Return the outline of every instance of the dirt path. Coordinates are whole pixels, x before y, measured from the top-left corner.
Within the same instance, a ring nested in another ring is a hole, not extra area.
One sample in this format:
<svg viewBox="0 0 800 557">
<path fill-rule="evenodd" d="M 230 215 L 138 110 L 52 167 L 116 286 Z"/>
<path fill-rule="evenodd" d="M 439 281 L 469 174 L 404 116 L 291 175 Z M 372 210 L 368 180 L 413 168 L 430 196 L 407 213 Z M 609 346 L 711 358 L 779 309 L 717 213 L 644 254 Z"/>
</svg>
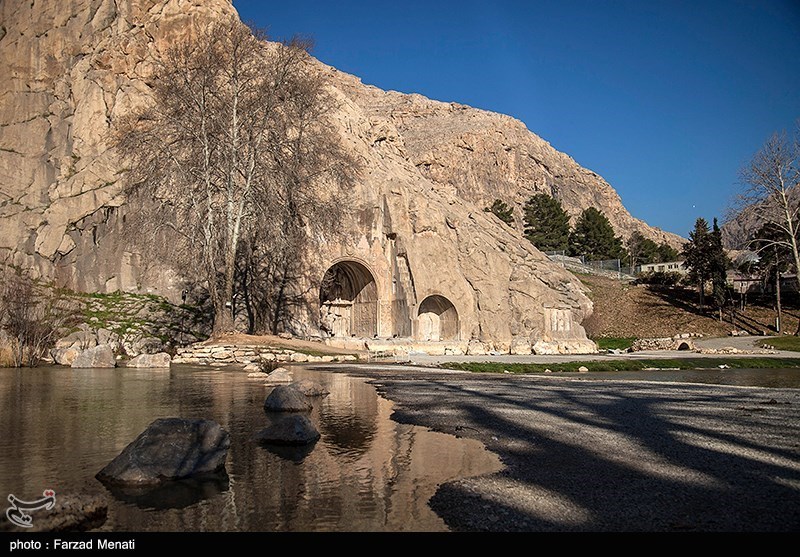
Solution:
<svg viewBox="0 0 800 557">
<path fill-rule="evenodd" d="M 701 350 L 733 348 L 741 352 L 737 354 L 704 353 L 693 350 L 647 351 L 612 353 L 556 355 L 496 355 L 474 356 L 437 356 L 415 353 L 409 356 L 408 363 L 423 366 L 436 366 L 445 362 L 478 362 L 555 364 L 561 362 L 592 361 L 615 359 L 678 359 L 682 358 L 759 357 L 800 358 L 800 353 L 791 351 L 767 349 L 761 348 L 770 337 L 741 336 L 743 337 L 723 337 L 692 339 L 697 349 Z"/>
</svg>

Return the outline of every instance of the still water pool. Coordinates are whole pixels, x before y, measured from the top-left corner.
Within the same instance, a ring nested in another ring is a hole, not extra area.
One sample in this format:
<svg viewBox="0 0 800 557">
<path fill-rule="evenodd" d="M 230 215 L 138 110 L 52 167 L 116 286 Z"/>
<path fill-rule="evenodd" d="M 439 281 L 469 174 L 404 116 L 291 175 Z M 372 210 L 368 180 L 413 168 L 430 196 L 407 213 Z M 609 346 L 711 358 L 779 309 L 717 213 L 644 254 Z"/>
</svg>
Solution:
<svg viewBox="0 0 800 557">
<path fill-rule="evenodd" d="M 304 450 L 261 446 L 251 437 L 268 424 L 262 403 L 273 387 L 238 370 L 175 366 L 172 370 L 102 369 L 78 370 L 60 367 L 0 370 L 0 495 L 34 498 L 48 488 L 59 494 L 104 493 L 111 504 L 103 531 L 447 531 L 445 523 L 428 508 L 428 501 L 439 484 L 449 480 L 500 470 L 500 461 L 477 442 L 391 421 L 392 403 L 380 397 L 368 382 L 339 373 L 294 369 L 295 379 L 308 378 L 325 386 L 331 394 L 316 401 L 311 417 L 322 435 L 319 441 Z M 107 492 L 94 476 L 156 418 L 174 417 L 215 419 L 232 435 L 226 464 L 227 480 L 201 484 L 179 483 L 168 491 L 135 497 Z"/>
</svg>

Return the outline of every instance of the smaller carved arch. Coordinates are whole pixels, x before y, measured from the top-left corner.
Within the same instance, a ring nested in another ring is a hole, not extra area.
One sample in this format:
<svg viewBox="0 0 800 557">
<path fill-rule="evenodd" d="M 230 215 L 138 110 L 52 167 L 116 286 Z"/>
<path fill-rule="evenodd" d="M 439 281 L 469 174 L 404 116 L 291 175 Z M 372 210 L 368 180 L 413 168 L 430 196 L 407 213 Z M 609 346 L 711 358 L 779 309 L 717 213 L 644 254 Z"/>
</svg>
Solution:
<svg viewBox="0 0 800 557">
<path fill-rule="evenodd" d="M 459 340 L 459 320 L 458 313 L 453 303 L 442 295 L 434 294 L 426 297 L 418 306 L 417 319 L 417 339 L 423 341 Z"/>
</svg>

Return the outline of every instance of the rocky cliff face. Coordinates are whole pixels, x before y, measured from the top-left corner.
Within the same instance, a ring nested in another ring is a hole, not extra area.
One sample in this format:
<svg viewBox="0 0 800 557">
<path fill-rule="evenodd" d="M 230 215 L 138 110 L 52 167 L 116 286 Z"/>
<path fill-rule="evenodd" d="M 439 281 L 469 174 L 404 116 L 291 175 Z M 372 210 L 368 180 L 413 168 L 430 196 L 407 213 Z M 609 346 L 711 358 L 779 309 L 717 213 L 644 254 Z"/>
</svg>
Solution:
<svg viewBox="0 0 800 557">
<path fill-rule="evenodd" d="M 573 216 L 588 205 L 603 210 L 621 235 L 637 230 L 658 241 L 675 239 L 629 216 L 611 186 L 528 131 L 520 122 L 505 116 L 365 86 L 356 78 L 320 64 L 341 104 L 336 120 L 347 143 L 364 161 L 366 170 L 358 187 L 359 217 L 348 224 L 348 240 L 323 246 L 312 266 L 319 277 L 334 268 L 371 284 L 370 296 L 353 302 L 366 308 L 357 328 L 360 335 L 488 343 L 504 349 L 572 351 L 591 350 L 580 323 L 592 311 L 578 279 L 553 264 L 513 230 L 482 210 L 496 197 L 522 204 L 536 190 L 557 196 Z M 124 172 L 108 140 L 112 122 L 147 99 L 153 61 L 166 47 L 211 19 L 236 14 L 228 0 L 76 0 L 68 3 L 4 0 L 0 7 L 0 73 L 6 77 L 0 84 L 0 249 L 14 263 L 73 288 L 91 291 L 156 291 L 177 298 L 183 279 L 167 260 L 152 260 L 146 247 L 133 245 L 125 233 L 125 215 L 138 210 L 122 195 Z M 297 329 L 312 335 L 320 320 L 313 307 L 320 302 L 318 285 L 308 301 L 312 310 L 297 319 Z"/>
<path fill-rule="evenodd" d="M 112 290 L 142 286 L 141 265 L 137 253 L 125 252 L 119 236 L 107 232 L 118 228 L 113 211 L 126 201 L 121 194 L 120 165 L 107 144 L 111 121 L 138 105 L 148 93 L 152 57 L 208 19 L 235 12 L 229 2 L 133 0 L 78 0 L 67 2 L 4 0 L 0 5 L 0 107 L 0 250 L 9 254 L 16 265 L 34 270 L 44 277 L 60 277 L 67 285 L 88 290 Z M 171 279 L 159 279 L 160 286 L 168 287 Z M 166 267 L 151 278 L 167 273 Z"/>
<path fill-rule="evenodd" d="M 353 76 L 338 74 L 337 85 L 348 93 L 369 116 L 385 121 L 386 136 L 383 140 L 402 145 L 403 153 L 422 176 L 479 207 L 486 207 L 498 198 L 516 206 L 517 227 L 522 230 L 522 207 L 533 194 L 545 193 L 558 199 L 574 220 L 586 207 L 595 207 L 607 216 L 618 235 L 626 239 L 635 231 L 659 243 L 665 242 L 678 248 L 685 240 L 681 237 L 650 226 L 629 214 L 616 191 L 599 175 L 578 165 L 571 157 L 554 149 L 551 145 L 528 130 L 522 122 L 511 117 L 472 108 L 461 104 L 436 102 L 419 95 L 383 91 L 374 87 L 365 86 Z"/>
</svg>

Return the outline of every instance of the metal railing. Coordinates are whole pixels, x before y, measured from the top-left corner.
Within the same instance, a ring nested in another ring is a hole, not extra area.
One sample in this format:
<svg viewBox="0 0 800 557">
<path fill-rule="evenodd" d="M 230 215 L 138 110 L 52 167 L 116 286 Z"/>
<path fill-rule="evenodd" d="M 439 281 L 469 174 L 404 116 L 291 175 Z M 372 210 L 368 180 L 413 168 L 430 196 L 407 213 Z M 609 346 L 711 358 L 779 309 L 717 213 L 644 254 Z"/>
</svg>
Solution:
<svg viewBox="0 0 800 557">
<path fill-rule="evenodd" d="M 585 256 L 569 256 L 563 251 L 556 251 L 544 252 L 552 261 L 560 263 L 563 267 L 576 272 L 606 276 L 625 280 L 635 278 L 635 269 L 631 267 L 623 265 L 621 259 L 597 260 L 587 260 Z"/>
</svg>

